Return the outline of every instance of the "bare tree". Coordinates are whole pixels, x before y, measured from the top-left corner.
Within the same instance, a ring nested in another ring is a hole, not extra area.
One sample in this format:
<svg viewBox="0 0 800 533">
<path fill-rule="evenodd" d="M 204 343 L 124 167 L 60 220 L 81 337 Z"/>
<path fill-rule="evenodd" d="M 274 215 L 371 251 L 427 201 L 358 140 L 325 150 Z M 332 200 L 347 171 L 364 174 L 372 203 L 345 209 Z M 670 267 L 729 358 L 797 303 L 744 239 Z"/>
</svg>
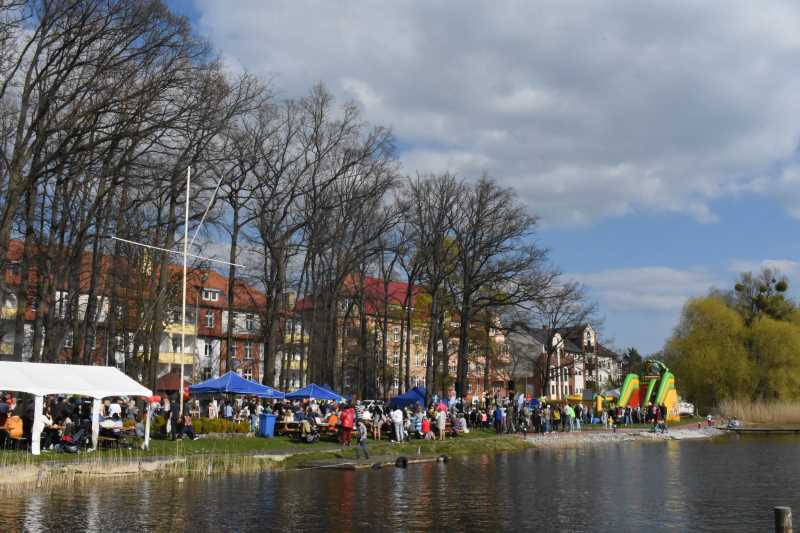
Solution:
<svg viewBox="0 0 800 533">
<path fill-rule="evenodd" d="M 453 175 L 449 174 L 435 176 L 419 176 L 409 181 L 404 196 L 405 212 L 414 228 L 416 259 L 421 265 L 420 281 L 431 299 L 429 319 L 428 350 L 428 358 L 426 372 L 426 392 L 429 400 L 435 386 L 436 367 L 439 362 L 439 346 L 443 346 L 441 357 L 447 358 L 445 341 L 441 326 L 444 310 L 442 304 L 447 279 L 456 271 L 456 246 L 452 237 L 452 223 L 457 206 L 463 192 L 462 188 Z"/>
<path fill-rule="evenodd" d="M 456 392 L 459 397 L 464 397 L 467 389 L 471 321 L 475 313 L 487 308 L 492 308 L 496 317 L 502 312 L 502 308 L 518 305 L 538 298 L 547 287 L 548 277 L 542 273 L 546 252 L 532 244 L 535 219 L 527 213 L 527 208 L 517 199 L 513 190 L 500 187 L 485 175 L 474 184 L 464 187 L 463 197 L 458 209 L 454 211 L 452 224 L 457 253 L 457 274 L 448 280 L 458 308 L 459 323 Z"/>
</svg>

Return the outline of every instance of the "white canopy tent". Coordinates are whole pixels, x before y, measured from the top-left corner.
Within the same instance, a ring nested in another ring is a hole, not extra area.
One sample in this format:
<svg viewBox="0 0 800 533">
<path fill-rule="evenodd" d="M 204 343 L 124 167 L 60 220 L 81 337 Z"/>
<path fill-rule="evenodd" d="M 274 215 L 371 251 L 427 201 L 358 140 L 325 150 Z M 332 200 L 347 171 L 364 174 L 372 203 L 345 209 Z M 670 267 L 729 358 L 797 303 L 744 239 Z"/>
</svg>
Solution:
<svg viewBox="0 0 800 533">
<path fill-rule="evenodd" d="M 99 431 L 100 399 L 112 396 L 152 396 L 152 392 L 114 367 L 15 362 L 0 361 L 0 390 L 29 393 L 35 396 L 31 449 L 34 455 L 40 454 L 40 436 L 42 431 L 43 397 L 47 395 L 77 395 L 93 398 L 92 417 L 92 445 L 96 449 Z M 145 447 L 149 447 L 150 402 L 148 402 L 145 436 Z"/>
</svg>

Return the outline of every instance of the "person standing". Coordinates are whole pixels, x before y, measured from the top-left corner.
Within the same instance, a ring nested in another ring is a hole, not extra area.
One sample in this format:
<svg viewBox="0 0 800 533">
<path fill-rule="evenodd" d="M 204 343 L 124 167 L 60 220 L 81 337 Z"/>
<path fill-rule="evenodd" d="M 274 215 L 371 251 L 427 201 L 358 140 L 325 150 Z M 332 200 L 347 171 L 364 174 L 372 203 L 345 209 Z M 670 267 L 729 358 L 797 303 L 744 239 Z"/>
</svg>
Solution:
<svg viewBox="0 0 800 533">
<path fill-rule="evenodd" d="M 345 446 L 351 446 L 352 432 L 354 426 L 355 412 L 353 408 L 349 406 L 342 411 L 341 420 L 341 444 Z"/>
<path fill-rule="evenodd" d="M 439 410 L 436 416 L 437 427 L 439 432 L 439 440 L 443 441 L 445 440 L 445 436 L 447 419 L 447 415 L 445 410 Z"/>
<path fill-rule="evenodd" d="M 356 458 L 358 461 L 360 458 L 360 451 L 364 451 L 363 452 L 365 459 L 369 460 L 369 455 L 367 447 L 367 428 L 362 417 L 358 422 L 358 435 L 357 440 L 358 444 L 355 450 Z"/>
<path fill-rule="evenodd" d="M 396 409 L 391 412 L 391 419 L 394 427 L 395 437 L 396 442 L 404 442 L 403 413 L 399 406 Z"/>
</svg>

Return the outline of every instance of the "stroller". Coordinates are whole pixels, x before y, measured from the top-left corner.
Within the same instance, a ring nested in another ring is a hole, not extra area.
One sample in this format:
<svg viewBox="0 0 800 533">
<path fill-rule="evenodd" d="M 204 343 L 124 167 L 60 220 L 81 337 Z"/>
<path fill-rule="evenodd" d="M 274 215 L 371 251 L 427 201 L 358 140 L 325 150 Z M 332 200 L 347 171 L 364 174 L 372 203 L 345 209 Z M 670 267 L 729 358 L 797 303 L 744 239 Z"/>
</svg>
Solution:
<svg viewBox="0 0 800 533">
<path fill-rule="evenodd" d="M 83 420 L 80 425 L 75 427 L 71 433 L 66 433 L 61 438 L 61 442 L 55 447 L 59 451 L 69 453 L 79 453 L 81 448 L 86 449 L 91 446 L 91 421 Z"/>
<path fill-rule="evenodd" d="M 302 420 L 297 436 L 300 442 L 304 442 L 310 444 L 318 441 L 320 437 L 319 429 L 316 423 L 312 420 Z"/>
</svg>

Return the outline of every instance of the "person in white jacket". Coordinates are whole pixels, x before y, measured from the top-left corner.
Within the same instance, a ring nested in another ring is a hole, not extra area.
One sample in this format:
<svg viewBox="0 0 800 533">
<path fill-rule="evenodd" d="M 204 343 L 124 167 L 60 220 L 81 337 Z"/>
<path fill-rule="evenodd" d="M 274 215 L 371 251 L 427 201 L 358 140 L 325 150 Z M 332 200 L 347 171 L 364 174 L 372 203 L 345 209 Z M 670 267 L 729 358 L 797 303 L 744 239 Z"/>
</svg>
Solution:
<svg viewBox="0 0 800 533">
<path fill-rule="evenodd" d="M 393 423 L 395 431 L 395 435 L 398 442 L 401 442 L 405 440 L 404 430 L 403 425 L 403 411 L 399 407 L 391 412 L 391 419 Z"/>
</svg>

